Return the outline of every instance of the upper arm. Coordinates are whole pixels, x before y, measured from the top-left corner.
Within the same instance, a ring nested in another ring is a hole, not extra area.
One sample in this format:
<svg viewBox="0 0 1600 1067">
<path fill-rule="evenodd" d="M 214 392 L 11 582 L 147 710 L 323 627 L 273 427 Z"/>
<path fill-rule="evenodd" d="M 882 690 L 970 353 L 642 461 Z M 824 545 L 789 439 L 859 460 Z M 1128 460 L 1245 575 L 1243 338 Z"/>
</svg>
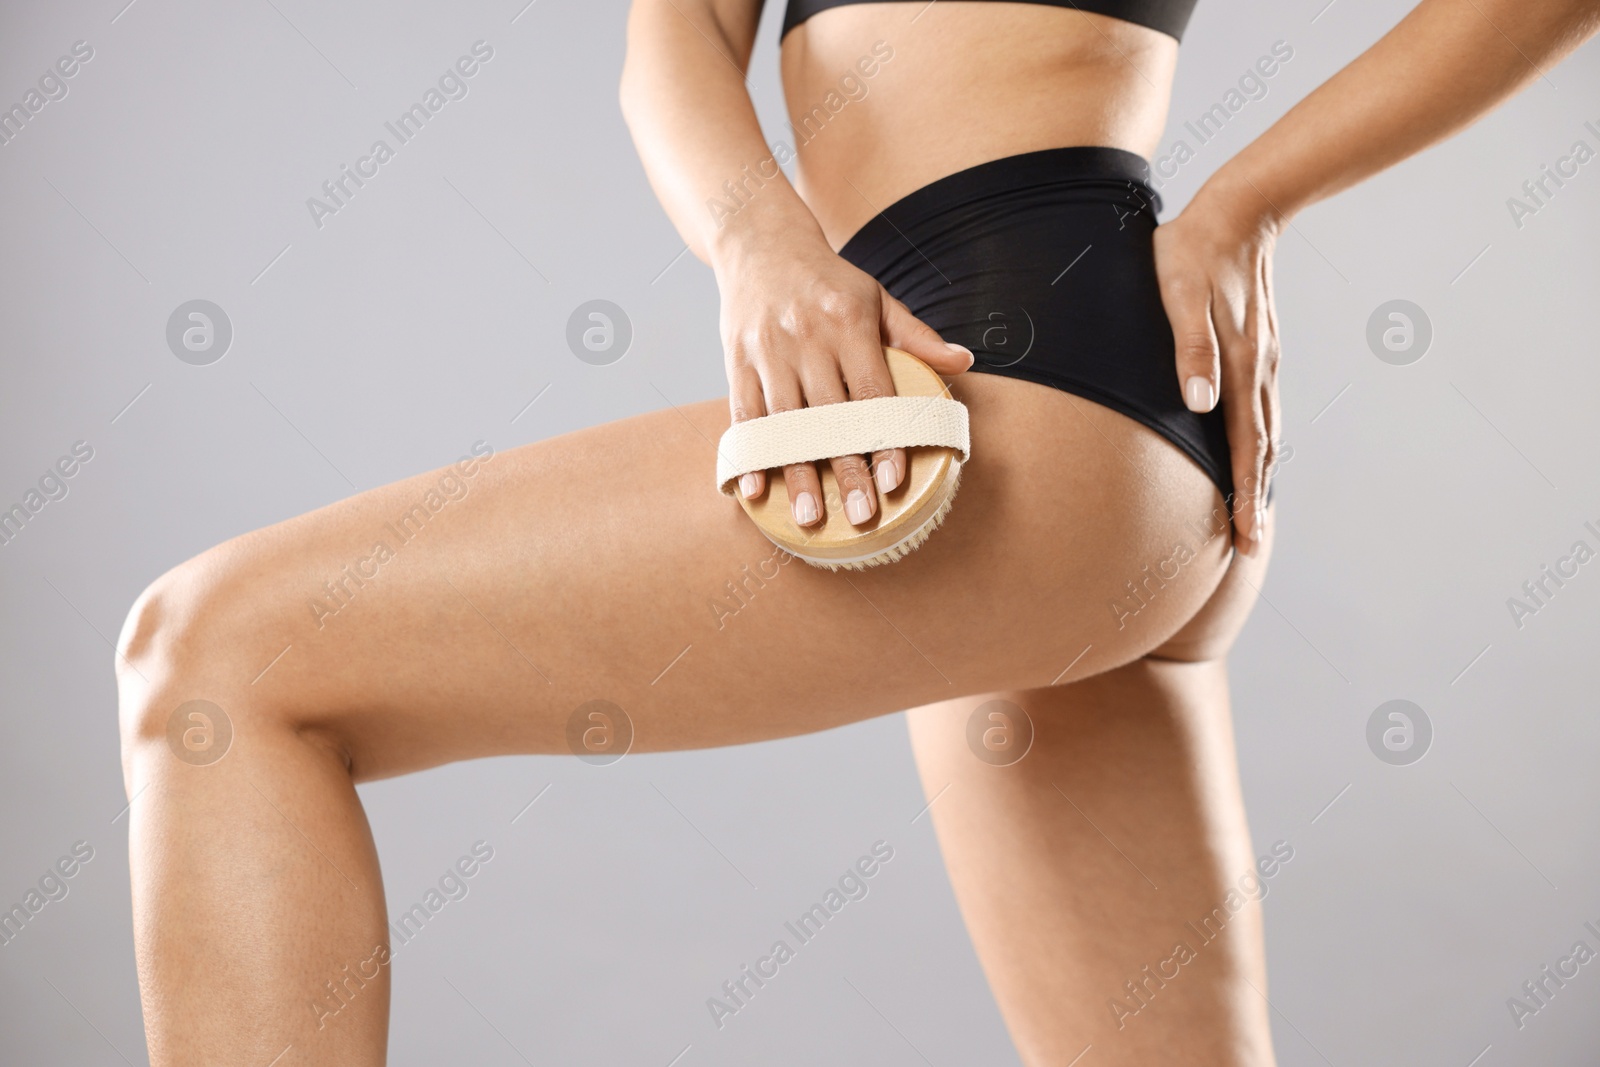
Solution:
<svg viewBox="0 0 1600 1067">
<path fill-rule="evenodd" d="M 660 27 L 676 23 L 680 26 L 686 23 L 720 49 L 730 54 L 742 70 L 748 67 L 765 0 L 634 0 L 630 11 L 629 26 L 630 39 L 637 33 L 649 33 Z"/>
</svg>

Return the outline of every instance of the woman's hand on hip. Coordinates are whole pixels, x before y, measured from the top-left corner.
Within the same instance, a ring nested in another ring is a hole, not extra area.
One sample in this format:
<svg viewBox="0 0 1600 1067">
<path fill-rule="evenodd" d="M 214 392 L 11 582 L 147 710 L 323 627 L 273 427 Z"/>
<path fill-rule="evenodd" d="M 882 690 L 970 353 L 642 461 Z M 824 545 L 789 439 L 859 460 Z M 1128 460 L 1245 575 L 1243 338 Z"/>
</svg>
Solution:
<svg viewBox="0 0 1600 1067">
<path fill-rule="evenodd" d="M 968 349 L 945 342 L 870 276 L 838 256 L 817 234 L 799 234 L 754 244 L 716 261 L 721 300 L 721 326 L 732 418 L 735 423 L 799 408 L 895 395 L 883 350 L 886 345 L 906 350 L 946 377 L 964 372 L 974 361 Z M 877 511 L 877 495 L 898 488 L 907 470 L 904 448 L 876 451 L 869 462 L 860 454 L 830 459 L 847 518 L 858 525 L 869 521 Z M 810 527 L 823 520 L 825 503 L 816 465 L 807 461 L 782 470 L 795 523 Z M 753 499 L 766 490 L 766 472 L 753 472 L 740 478 L 740 495 Z"/>
<path fill-rule="evenodd" d="M 1238 548 L 1252 554 L 1264 535 L 1267 483 L 1279 449 L 1280 416 L 1278 391 L 1279 337 L 1272 292 L 1272 257 L 1280 220 L 1248 182 L 1230 183 L 1219 171 L 1175 220 L 1157 227 L 1154 236 L 1155 262 L 1164 304 L 1176 344 L 1176 374 L 1187 408 L 1204 413 L 1221 403 L 1231 456 L 1233 524 Z"/>
</svg>

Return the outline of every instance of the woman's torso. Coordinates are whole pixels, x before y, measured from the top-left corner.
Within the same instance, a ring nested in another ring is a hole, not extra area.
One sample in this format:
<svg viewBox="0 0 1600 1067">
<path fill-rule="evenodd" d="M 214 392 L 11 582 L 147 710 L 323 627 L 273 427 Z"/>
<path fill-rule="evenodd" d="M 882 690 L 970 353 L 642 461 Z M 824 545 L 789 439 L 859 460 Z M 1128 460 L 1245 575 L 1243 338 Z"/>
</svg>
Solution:
<svg viewBox="0 0 1600 1067">
<path fill-rule="evenodd" d="M 825 9 L 793 28 L 782 40 L 782 77 L 798 158 L 796 185 L 836 249 L 880 209 L 931 181 L 985 161 L 1039 149 L 1075 145 L 1102 145 L 1150 156 L 1164 127 L 1178 48 L 1176 38 L 1147 26 L 1068 8 L 1025 3 L 900 0 Z"/>
</svg>

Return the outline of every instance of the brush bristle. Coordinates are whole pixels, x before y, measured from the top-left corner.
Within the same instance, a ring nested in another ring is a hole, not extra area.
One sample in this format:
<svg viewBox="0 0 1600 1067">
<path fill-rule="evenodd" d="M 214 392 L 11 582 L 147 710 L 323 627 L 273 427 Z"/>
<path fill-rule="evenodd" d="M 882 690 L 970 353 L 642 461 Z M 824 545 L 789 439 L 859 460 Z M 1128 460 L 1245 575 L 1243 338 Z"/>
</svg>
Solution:
<svg viewBox="0 0 1600 1067">
<path fill-rule="evenodd" d="M 960 471 L 958 467 L 950 492 L 933 516 L 918 529 L 913 535 L 880 553 L 863 560 L 841 563 L 806 559 L 813 566 L 834 571 L 850 570 L 859 571 L 872 567 L 897 561 L 908 555 L 922 545 L 943 522 L 950 511 L 960 482 Z"/>
</svg>

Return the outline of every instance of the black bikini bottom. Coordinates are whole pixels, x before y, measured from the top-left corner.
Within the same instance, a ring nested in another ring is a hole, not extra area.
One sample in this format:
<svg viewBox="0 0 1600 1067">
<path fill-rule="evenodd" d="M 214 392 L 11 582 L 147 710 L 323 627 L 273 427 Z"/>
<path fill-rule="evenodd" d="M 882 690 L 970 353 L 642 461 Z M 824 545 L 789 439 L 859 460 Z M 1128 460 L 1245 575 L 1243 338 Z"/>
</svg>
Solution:
<svg viewBox="0 0 1600 1067">
<path fill-rule="evenodd" d="M 1233 487 L 1222 409 L 1198 415 L 1184 406 L 1177 376 L 1173 335 L 1159 292 L 1151 245 L 1160 197 L 1145 181 L 1149 165 L 1135 153 L 1107 147 L 1068 147 L 1031 152 L 987 162 L 937 180 L 900 199 L 865 224 L 839 251 L 842 257 L 873 276 L 943 338 L 969 348 L 977 359 L 971 370 L 1023 379 L 1083 396 L 1145 424 L 1189 455 L 1229 499 Z"/>
</svg>

